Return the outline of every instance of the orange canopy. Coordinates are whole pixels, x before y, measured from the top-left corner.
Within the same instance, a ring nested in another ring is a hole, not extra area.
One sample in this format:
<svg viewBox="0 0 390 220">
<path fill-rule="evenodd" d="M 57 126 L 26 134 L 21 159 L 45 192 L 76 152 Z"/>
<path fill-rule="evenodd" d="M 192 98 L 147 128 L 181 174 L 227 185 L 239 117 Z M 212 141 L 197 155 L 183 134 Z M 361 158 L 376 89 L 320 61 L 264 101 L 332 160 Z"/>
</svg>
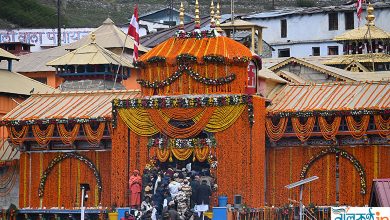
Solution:
<svg viewBox="0 0 390 220">
<path fill-rule="evenodd" d="M 242 61 L 247 62 L 252 56 L 251 51 L 246 47 L 240 43 L 227 37 L 221 36 L 215 37 L 205 37 L 200 39 L 196 38 L 179 38 L 173 37 L 162 43 L 151 50 L 147 53 L 140 57 L 139 61 L 145 63 L 156 57 L 165 58 L 165 63 L 172 65 L 176 64 L 177 57 L 180 55 L 189 55 L 195 57 L 198 63 L 203 63 L 204 61 L 203 57 L 206 56 L 221 57 L 225 59 L 223 60 L 229 62 L 238 61 Z"/>
</svg>

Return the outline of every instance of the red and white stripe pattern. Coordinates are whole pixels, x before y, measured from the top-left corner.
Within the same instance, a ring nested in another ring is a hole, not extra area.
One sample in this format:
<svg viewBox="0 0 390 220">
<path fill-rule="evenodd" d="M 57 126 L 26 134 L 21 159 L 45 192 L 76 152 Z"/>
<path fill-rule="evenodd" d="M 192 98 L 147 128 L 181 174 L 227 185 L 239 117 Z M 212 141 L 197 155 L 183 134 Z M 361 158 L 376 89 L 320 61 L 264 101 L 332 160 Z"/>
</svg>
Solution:
<svg viewBox="0 0 390 220">
<path fill-rule="evenodd" d="M 363 10 L 362 5 L 364 0 L 357 0 L 356 4 L 357 16 L 360 24 L 361 17 Z"/>
<path fill-rule="evenodd" d="M 131 19 L 130 24 L 128 30 L 128 35 L 130 35 L 134 40 L 133 60 L 133 62 L 135 62 L 137 61 L 139 56 L 138 55 L 139 37 L 139 33 L 138 14 L 138 6 L 136 5 L 134 9 L 134 13 Z"/>
</svg>

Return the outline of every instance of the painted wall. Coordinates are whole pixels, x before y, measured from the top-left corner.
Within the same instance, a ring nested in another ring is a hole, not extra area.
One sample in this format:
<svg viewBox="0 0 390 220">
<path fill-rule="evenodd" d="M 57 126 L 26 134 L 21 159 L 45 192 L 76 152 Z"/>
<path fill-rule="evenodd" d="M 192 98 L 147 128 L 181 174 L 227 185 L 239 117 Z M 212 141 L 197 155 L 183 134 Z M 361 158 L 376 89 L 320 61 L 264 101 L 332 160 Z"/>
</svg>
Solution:
<svg viewBox="0 0 390 220">
<path fill-rule="evenodd" d="M 372 180 L 376 178 L 388 178 L 390 175 L 390 162 L 388 159 L 390 155 L 390 148 L 381 146 L 368 146 L 364 147 L 342 147 L 342 149 L 353 155 L 362 165 L 366 173 L 367 191 L 365 195 L 360 194 L 360 181 L 358 173 L 350 161 L 340 156 L 339 162 L 340 166 L 339 170 L 340 178 L 339 205 L 362 206 L 367 205 L 369 202 Z M 300 174 L 303 167 L 310 158 L 318 153 L 325 148 L 317 147 L 279 147 L 281 148 L 267 148 L 267 201 L 269 205 L 281 206 L 289 203 L 289 198 L 299 201 L 299 194 L 298 189 L 293 189 L 289 190 L 285 188 L 286 185 L 300 180 Z M 308 172 L 307 177 L 316 175 L 320 178 L 307 185 L 304 190 L 303 199 L 304 204 L 313 203 L 317 205 L 336 205 L 336 159 L 335 154 L 329 154 L 314 162 Z"/>
<path fill-rule="evenodd" d="M 43 78 L 46 79 L 46 84 L 54 88 L 58 88 L 59 85 L 64 81 L 63 78 L 56 76 L 55 71 L 45 71 L 41 72 L 28 72 L 20 73 L 28 77 L 40 81 L 38 80 Z"/>
</svg>

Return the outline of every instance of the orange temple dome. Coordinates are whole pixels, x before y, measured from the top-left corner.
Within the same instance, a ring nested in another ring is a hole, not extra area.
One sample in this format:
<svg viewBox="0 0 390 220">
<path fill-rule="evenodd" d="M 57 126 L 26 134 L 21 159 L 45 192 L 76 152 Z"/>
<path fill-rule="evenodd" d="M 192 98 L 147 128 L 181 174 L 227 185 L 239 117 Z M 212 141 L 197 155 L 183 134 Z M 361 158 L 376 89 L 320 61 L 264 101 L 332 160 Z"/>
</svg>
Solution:
<svg viewBox="0 0 390 220">
<path fill-rule="evenodd" d="M 157 46 L 142 56 L 141 56 L 136 65 L 140 68 L 140 74 L 138 80 L 142 88 L 142 95 L 170 95 L 193 94 L 231 93 L 236 94 L 244 93 L 248 79 L 247 67 L 252 55 L 251 51 L 243 45 L 227 37 L 219 36 L 214 29 L 210 31 L 195 32 L 189 32 L 179 31 L 176 36 L 171 38 Z"/>
</svg>

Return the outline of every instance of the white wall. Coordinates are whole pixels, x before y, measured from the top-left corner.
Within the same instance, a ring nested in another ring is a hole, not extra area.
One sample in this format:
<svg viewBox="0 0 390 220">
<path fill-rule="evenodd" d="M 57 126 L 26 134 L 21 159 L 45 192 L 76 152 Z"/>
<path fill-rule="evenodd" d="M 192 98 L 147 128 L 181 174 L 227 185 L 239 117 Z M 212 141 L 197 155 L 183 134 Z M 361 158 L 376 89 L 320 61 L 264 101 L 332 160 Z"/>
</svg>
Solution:
<svg viewBox="0 0 390 220">
<path fill-rule="evenodd" d="M 342 44 L 338 44 L 337 42 L 329 41 L 325 42 L 317 43 L 308 43 L 288 44 L 275 45 L 271 46 L 276 50 L 272 52 L 272 58 L 274 58 L 278 57 L 278 50 L 280 49 L 284 49 L 289 48 L 290 50 L 290 56 L 297 57 L 299 58 L 312 56 L 312 47 L 320 47 L 320 56 L 328 56 L 328 46 L 338 46 L 340 56 L 342 53 L 343 55 L 343 48 Z"/>
<path fill-rule="evenodd" d="M 330 40 L 346 31 L 345 28 L 344 12 L 338 12 L 339 21 L 338 22 L 338 30 L 329 30 L 328 14 L 324 13 L 298 15 L 298 14 L 287 16 L 256 19 L 252 18 L 246 20 L 266 27 L 263 31 L 263 39 L 270 44 L 281 43 L 286 43 L 289 41 L 302 41 L 325 40 Z M 376 18 L 375 25 L 389 32 L 390 32 L 390 8 L 384 8 L 380 9 L 376 9 L 375 14 Z M 281 27 L 280 20 L 285 18 L 287 21 L 287 38 L 281 38 Z M 365 19 L 366 13 L 364 10 L 362 18 L 361 25 L 365 24 L 366 20 Z M 358 25 L 357 18 L 355 13 L 354 19 L 356 28 Z"/>
<path fill-rule="evenodd" d="M 244 20 L 266 27 L 263 31 L 263 39 L 275 49 L 272 53 L 272 57 L 278 57 L 278 49 L 290 48 L 290 56 L 299 57 L 306 57 L 312 55 L 312 47 L 320 47 L 321 56 L 328 56 L 327 46 L 339 46 L 339 54 L 343 53 L 342 45 L 332 41 L 335 36 L 339 35 L 345 32 L 345 23 L 344 12 L 338 12 L 338 30 L 329 30 L 329 19 L 327 13 L 306 14 L 302 15 L 296 14 L 277 17 L 255 19 L 250 17 Z M 374 11 L 376 18 L 375 22 L 376 26 L 390 32 L 390 8 L 379 8 Z M 287 19 L 287 38 L 281 38 L 281 19 Z M 360 26 L 365 25 L 366 21 L 365 19 L 366 12 L 364 10 L 360 24 Z M 355 12 L 354 17 L 355 28 L 358 27 L 358 20 Z"/>
</svg>

